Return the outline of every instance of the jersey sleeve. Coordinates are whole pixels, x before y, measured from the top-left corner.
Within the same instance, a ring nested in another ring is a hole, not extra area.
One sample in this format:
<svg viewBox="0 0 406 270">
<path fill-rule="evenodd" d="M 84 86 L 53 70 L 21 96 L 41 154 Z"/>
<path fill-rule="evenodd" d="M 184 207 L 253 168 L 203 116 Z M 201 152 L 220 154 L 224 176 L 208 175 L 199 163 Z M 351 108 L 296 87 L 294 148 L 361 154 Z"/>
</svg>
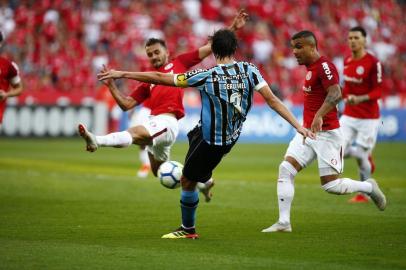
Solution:
<svg viewBox="0 0 406 270">
<path fill-rule="evenodd" d="M 19 70 L 17 64 L 13 62 L 10 62 L 10 64 L 7 76 L 8 79 L 12 85 L 15 85 L 21 82 L 21 79 L 19 75 Z"/>
<path fill-rule="evenodd" d="M 195 70 L 189 71 L 185 73 L 176 74 L 174 77 L 174 82 L 176 86 L 183 87 L 183 88 L 190 87 L 197 87 L 197 88 L 205 83 L 210 73 L 209 70 L 202 69 L 199 69 Z"/>
<path fill-rule="evenodd" d="M 144 83 L 143 83 L 137 87 L 130 95 L 133 99 L 137 101 L 137 103 L 141 104 L 142 103 L 150 97 L 150 84 Z"/>
<path fill-rule="evenodd" d="M 372 91 L 368 93 L 370 100 L 376 100 L 380 98 L 382 94 L 382 83 L 383 79 L 382 74 L 383 74 L 382 67 L 381 63 L 379 61 L 375 61 L 372 66 L 370 73 L 371 79 L 371 87 Z"/>
<path fill-rule="evenodd" d="M 323 87 L 326 91 L 330 86 L 337 84 L 339 84 L 339 77 L 338 72 L 336 68 L 332 63 L 325 61 L 324 60 L 319 68 L 319 77 L 321 81 Z"/>
<path fill-rule="evenodd" d="M 256 66 L 252 64 L 250 64 L 250 71 L 249 73 L 250 79 L 254 86 L 254 90 L 257 91 L 258 91 L 263 87 L 267 85 L 267 83 L 264 79 L 262 75 Z"/>
<path fill-rule="evenodd" d="M 199 56 L 199 51 L 197 50 L 194 51 L 182 54 L 176 57 L 176 59 L 180 62 L 188 69 L 196 65 L 201 62 L 201 60 Z"/>
</svg>

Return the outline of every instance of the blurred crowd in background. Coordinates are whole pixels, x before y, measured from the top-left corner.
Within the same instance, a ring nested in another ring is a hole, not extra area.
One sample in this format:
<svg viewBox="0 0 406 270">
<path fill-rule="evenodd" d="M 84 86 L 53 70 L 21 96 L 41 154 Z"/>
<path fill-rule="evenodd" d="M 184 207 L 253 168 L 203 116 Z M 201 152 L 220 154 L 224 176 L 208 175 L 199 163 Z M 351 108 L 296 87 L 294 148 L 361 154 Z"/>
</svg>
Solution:
<svg viewBox="0 0 406 270">
<path fill-rule="evenodd" d="M 0 27 L 6 38 L 2 53 L 18 64 L 24 81 L 25 93 L 74 93 L 78 95 L 95 97 L 100 95 L 102 86 L 94 76 L 104 63 L 113 68 L 125 70 L 145 70 L 150 67 L 143 48 L 147 38 L 156 37 L 165 39 L 172 56 L 198 48 L 207 42 L 207 37 L 217 29 L 229 25 L 240 8 L 245 8 L 250 16 L 250 21 L 238 34 L 240 41 L 237 59 L 253 62 L 258 66 L 273 89 L 280 97 L 295 104 L 302 103 L 301 88 L 306 68 L 298 66 L 290 48 L 290 35 L 304 29 L 313 30 L 318 38 L 320 53 L 333 59 L 338 68 L 342 69 L 343 58 L 350 53 L 347 44 L 347 33 L 350 28 L 357 25 L 365 27 L 368 33 L 368 47 L 383 63 L 385 75 L 384 97 L 395 96 L 399 106 L 406 106 L 406 15 L 406 1 L 384 0 L 380 1 L 316 0 L 249 0 L 245 1 L 235 0 L 139 0 L 135 1 L 125 0 L 76 0 L 68 1 L 58 0 L 26 1 L 11 0 L 0 2 Z M 200 67 L 209 67 L 215 64 L 212 57 L 203 62 Z M 134 89 L 135 83 L 126 83 L 121 86 L 127 91 Z M 193 106 L 196 101 L 192 98 L 188 102 Z"/>
</svg>

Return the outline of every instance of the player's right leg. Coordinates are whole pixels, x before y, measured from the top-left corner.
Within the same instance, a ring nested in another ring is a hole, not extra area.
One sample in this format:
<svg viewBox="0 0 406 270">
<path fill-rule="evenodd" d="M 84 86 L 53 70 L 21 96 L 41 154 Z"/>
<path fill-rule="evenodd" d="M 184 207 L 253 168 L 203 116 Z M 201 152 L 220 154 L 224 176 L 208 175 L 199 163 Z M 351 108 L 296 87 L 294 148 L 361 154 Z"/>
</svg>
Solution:
<svg viewBox="0 0 406 270">
<path fill-rule="evenodd" d="M 277 190 L 279 213 L 279 218 L 277 222 L 268 228 L 262 230 L 262 232 L 291 232 L 292 230 L 290 220 L 291 205 L 294 197 L 294 180 L 295 176 L 302 168 L 311 163 L 315 156 L 314 152 L 309 145 L 303 143 L 303 137 L 298 133 L 290 143 L 285 156 L 285 160 L 279 165 L 279 173 L 277 183 Z"/>
<path fill-rule="evenodd" d="M 86 126 L 83 124 L 79 124 L 78 127 L 78 132 L 81 137 L 85 140 L 86 144 L 86 150 L 90 152 L 93 152 L 97 150 L 98 148 L 98 146 L 95 135 L 87 130 Z"/>
<path fill-rule="evenodd" d="M 195 219 L 196 211 L 199 201 L 199 193 L 196 187 L 198 182 L 203 183 L 207 182 L 211 177 L 213 171 L 220 162 L 225 154 L 229 152 L 234 145 L 220 146 L 210 145 L 204 141 L 200 127 L 198 127 L 188 133 L 189 141 L 189 149 L 186 157 L 181 180 L 182 191 L 181 194 L 181 203 L 182 223 L 180 229 L 182 231 L 179 235 L 179 229 L 174 232 L 163 235 L 162 238 L 176 239 L 181 238 L 198 238 L 196 237 L 184 237 L 185 234 L 196 234 L 195 229 Z"/>
<path fill-rule="evenodd" d="M 145 127 L 141 126 L 132 127 L 125 131 L 111 133 L 103 136 L 96 136 L 92 133 L 88 131 L 86 127 L 82 124 L 78 124 L 78 131 L 80 135 L 86 142 L 87 147 L 87 151 L 94 152 L 100 147 L 114 147 L 118 148 L 127 147 L 134 143 L 134 144 L 145 145 L 151 143 L 152 139 Z"/>
</svg>

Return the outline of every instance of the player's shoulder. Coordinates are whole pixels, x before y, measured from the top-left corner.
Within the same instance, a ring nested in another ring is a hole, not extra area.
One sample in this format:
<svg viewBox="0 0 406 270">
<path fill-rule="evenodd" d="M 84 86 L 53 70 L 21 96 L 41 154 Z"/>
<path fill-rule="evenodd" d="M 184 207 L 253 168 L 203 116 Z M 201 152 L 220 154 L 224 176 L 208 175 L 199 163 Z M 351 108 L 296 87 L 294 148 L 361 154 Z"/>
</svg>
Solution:
<svg viewBox="0 0 406 270">
<path fill-rule="evenodd" d="M 353 60 L 351 55 L 349 55 L 345 57 L 344 60 L 344 65 L 347 65 L 351 63 L 352 61 Z"/>
<path fill-rule="evenodd" d="M 320 72 L 328 73 L 332 71 L 336 71 L 337 69 L 334 63 L 326 57 L 325 56 L 321 56 L 319 60 L 317 62 L 317 67 Z"/>
<path fill-rule="evenodd" d="M 186 77 L 189 78 L 196 75 L 210 72 L 213 68 L 209 69 L 203 69 L 199 68 L 201 69 L 196 69 L 185 72 Z"/>
<path fill-rule="evenodd" d="M 367 51 L 366 55 L 366 59 L 374 63 L 380 62 L 379 60 L 372 52 L 368 51 Z"/>
<path fill-rule="evenodd" d="M 254 64 L 250 62 L 243 61 L 239 61 L 238 63 L 237 61 L 237 65 L 243 68 L 246 72 L 252 70 L 250 71 L 255 70 L 259 70 L 257 66 Z"/>
<path fill-rule="evenodd" d="M 11 65 L 12 63 L 13 62 L 9 59 L 3 56 L 0 56 L 0 63 L 4 65 L 4 64 Z"/>
</svg>

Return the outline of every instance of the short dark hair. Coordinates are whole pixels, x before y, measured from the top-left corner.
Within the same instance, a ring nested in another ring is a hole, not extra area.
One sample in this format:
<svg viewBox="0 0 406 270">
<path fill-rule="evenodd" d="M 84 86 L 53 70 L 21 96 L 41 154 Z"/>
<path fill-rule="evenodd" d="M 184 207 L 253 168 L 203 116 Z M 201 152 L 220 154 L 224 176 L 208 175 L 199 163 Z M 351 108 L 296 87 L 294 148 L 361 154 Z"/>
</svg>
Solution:
<svg viewBox="0 0 406 270">
<path fill-rule="evenodd" d="M 156 38 L 149 38 L 146 42 L 145 47 L 147 47 L 158 43 L 160 44 L 165 48 L 167 48 L 166 43 L 164 40 Z"/>
<path fill-rule="evenodd" d="M 363 27 L 359 26 L 354 26 L 356 27 L 352 27 L 350 30 L 350 32 L 360 32 L 364 38 L 365 37 L 367 36 L 367 32 L 366 31 Z"/>
<path fill-rule="evenodd" d="M 293 40 L 301 38 L 308 38 L 310 37 L 314 39 L 315 44 L 316 48 L 318 47 L 317 40 L 317 39 L 314 33 L 308 30 L 304 30 L 302 31 L 301 31 L 297 33 L 292 36 L 291 40 Z"/>
<path fill-rule="evenodd" d="M 212 37 L 211 38 L 212 43 L 211 45 L 212 51 L 214 55 L 217 59 L 224 59 L 225 57 L 229 57 L 234 55 L 238 46 L 238 42 L 235 34 L 233 31 L 226 29 L 221 29 L 217 31 L 216 31 Z"/>
</svg>

